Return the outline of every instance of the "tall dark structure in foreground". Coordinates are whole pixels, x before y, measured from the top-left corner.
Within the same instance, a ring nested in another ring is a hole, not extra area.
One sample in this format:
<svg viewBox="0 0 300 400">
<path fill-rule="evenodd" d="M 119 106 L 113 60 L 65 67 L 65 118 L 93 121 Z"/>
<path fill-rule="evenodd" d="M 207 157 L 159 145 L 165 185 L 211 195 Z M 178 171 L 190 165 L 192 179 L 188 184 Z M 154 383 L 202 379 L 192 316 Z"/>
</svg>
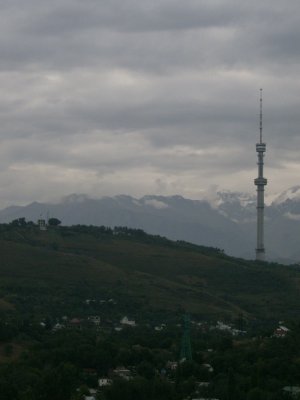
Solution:
<svg viewBox="0 0 300 400">
<path fill-rule="evenodd" d="M 264 188 L 267 184 L 267 179 L 263 177 L 264 157 L 264 153 L 266 150 L 266 145 L 262 139 L 262 89 L 260 89 L 260 128 L 259 126 L 260 134 L 260 141 L 256 145 L 256 151 L 258 154 L 258 178 L 255 179 L 254 182 L 257 187 L 257 239 L 256 256 L 256 260 L 265 260 L 264 234 Z"/>
<path fill-rule="evenodd" d="M 180 361 L 191 361 L 192 359 L 192 353 L 190 335 L 190 320 L 189 315 L 185 314 L 183 320 L 183 333 L 181 347 L 180 357 Z"/>
</svg>

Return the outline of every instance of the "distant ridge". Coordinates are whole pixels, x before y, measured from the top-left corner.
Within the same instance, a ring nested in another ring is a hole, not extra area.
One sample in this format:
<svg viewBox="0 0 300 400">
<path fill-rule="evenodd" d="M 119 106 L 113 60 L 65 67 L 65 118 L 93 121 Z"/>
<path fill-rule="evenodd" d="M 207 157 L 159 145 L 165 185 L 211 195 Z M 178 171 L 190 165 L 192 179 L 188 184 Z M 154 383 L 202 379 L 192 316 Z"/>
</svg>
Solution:
<svg viewBox="0 0 300 400">
<path fill-rule="evenodd" d="M 218 192 L 212 201 L 204 200 L 190 200 L 178 195 L 172 196 L 166 196 L 148 195 L 138 199 L 127 195 L 123 195 L 94 199 L 84 194 L 71 194 L 55 204 L 34 202 L 26 206 L 11 206 L 0 211 L 0 223 L 6 223 L 23 216 L 28 220 L 37 221 L 41 215 L 59 218 L 63 225 L 81 224 L 112 227 L 117 226 L 125 226 L 142 229 L 151 234 L 159 234 L 175 240 L 185 240 L 196 244 L 221 248 L 229 255 L 254 259 L 256 213 L 256 203 L 255 196 L 243 193 L 227 192 Z M 266 247 L 270 258 L 282 262 L 300 262 L 300 185 L 289 189 L 276 197 L 272 204 L 266 207 Z"/>
</svg>

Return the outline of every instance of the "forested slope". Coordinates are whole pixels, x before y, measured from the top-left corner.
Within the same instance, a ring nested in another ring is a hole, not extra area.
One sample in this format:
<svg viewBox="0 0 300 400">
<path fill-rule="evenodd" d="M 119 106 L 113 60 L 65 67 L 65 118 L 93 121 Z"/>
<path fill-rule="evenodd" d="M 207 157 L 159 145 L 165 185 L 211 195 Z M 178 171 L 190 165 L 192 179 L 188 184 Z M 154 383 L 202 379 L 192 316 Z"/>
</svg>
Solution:
<svg viewBox="0 0 300 400">
<path fill-rule="evenodd" d="M 297 315 L 300 310 L 300 296 L 299 287 L 300 269 L 296 266 L 282 266 L 275 264 L 251 262 L 226 256 L 218 249 L 197 246 L 182 242 L 173 242 L 161 237 L 148 235 L 142 231 L 124 228 L 84 227 L 86 226 L 56 227 L 43 232 L 31 223 L 23 226 L 1 225 L 0 234 L 0 288 L 3 300 L 15 306 L 18 302 L 24 308 L 28 300 L 36 304 L 37 310 L 44 314 L 43 305 L 50 307 L 49 312 L 68 312 L 68 308 L 81 304 L 84 298 L 112 297 L 118 300 L 121 308 L 133 308 L 137 314 L 142 311 L 157 309 L 168 311 L 185 310 L 193 314 L 211 318 L 217 318 L 243 313 L 249 318 L 278 318 Z"/>
</svg>

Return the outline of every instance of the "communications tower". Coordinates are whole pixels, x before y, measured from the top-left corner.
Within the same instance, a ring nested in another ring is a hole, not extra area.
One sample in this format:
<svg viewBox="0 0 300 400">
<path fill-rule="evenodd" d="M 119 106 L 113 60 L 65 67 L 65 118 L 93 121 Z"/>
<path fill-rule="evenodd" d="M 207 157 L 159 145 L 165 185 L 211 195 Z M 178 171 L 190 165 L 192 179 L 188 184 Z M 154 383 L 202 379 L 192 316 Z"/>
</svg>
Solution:
<svg viewBox="0 0 300 400">
<path fill-rule="evenodd" d="M 181 347 L 180 356 L 180 360 L 181 362 L 186 361 L 191 361 L 192 359 L 192 353 L 190 335 L 190 318 L 188 314 L 185 314 L 183 318 L 183 333 Z"/>
<path fill-rule="evenodd" d="M 265 260 L 264 233 L 264 188 L 267 184 L 267 179 L 263 177 L 264 158 L 264 154 L 266 150 L 266 145 L 262 139 L 262 89 L 260 89 L 260 122 L 259 126 L 260 136 L 260 141 L 256 145 L 256 151 L 258 154 L 258 178 L 254 179 L 254 183 L 257 187 L 257 238 L 256 255 L 256 259 L 261 261 Z"/>
</svg>

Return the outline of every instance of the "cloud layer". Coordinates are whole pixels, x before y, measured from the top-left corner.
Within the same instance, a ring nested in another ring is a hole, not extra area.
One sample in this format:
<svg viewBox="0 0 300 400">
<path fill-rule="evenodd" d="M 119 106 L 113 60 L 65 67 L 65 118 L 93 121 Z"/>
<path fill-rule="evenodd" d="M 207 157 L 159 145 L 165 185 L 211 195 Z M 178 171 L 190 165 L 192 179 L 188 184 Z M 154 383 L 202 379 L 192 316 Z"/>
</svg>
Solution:
<svg viewBox="0 0 300 400">
<path fill-rule="evenodd" d="M 74 192 L 83 192 L 96 196 L 124 193 L 139 196 L 147 193 L 176 194 L 199 198 L 213 187 L 254 192 L 253 178 L 257 177 L 255 143 L 258 137 L 259 88 L 264 87 L 264 135 L 267 142 L 266 175 L 269 180 L 268 192 L 272 194 L 299 183 L 300 117 L 300 86 L 298 77 L 300 56 L 300 5 L 298 1 L 256 0 L 248 3 L 231 0 L 154 0 L 150 1 L 128 0 L 55 0 L 51 2 L 36 0 L 13 0 L 0 4 L 0 185 L 1 189 L 0 208 L 16 202 L 21 204 L 34 200 L 48 200 Z"/>
</svg>

